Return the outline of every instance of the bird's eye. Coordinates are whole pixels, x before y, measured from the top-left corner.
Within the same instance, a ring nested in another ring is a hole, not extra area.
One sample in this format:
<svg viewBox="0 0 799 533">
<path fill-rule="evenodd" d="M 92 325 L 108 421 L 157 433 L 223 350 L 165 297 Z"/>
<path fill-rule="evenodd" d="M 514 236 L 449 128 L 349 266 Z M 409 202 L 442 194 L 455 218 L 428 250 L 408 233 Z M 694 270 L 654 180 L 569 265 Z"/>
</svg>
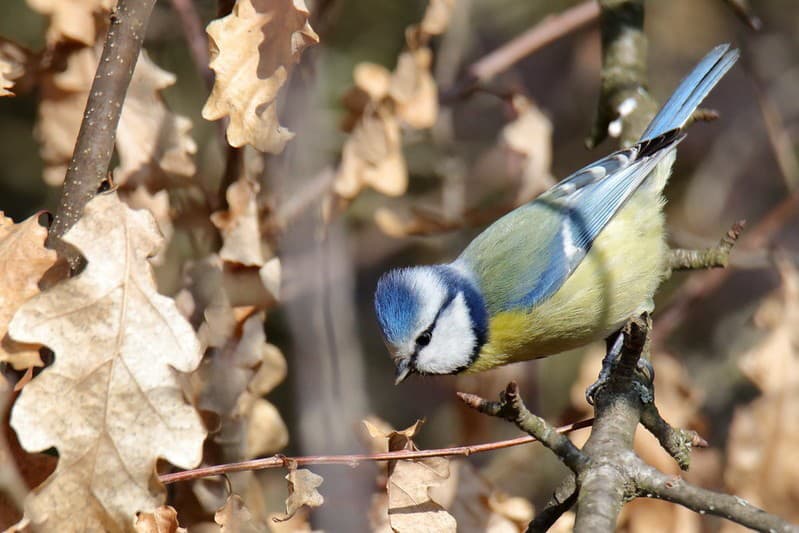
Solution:
<svg viewBox="0 0 799 533">
<path fill-rule="evenodd" d="M 420 346 L 426 346 L 430 343 L 431 339 L 431 332 L 427 331 L 425 331 L 418 336 L 416 340 L 416 344 Z"/>
</svg>

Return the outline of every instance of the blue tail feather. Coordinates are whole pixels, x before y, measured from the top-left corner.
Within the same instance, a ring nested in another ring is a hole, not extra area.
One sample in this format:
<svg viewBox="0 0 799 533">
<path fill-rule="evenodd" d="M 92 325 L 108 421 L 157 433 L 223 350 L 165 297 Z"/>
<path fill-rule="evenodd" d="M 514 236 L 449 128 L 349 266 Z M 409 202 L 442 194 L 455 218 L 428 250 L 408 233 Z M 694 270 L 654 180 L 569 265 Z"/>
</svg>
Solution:
<svg viewBox="0 0 799 533">
<path fill-rule="evenodd" d="M 737 60 L 740 52 L 736 49 L 730 50 L 730 44 L 722 44 L 710 51 L 681 83 L 651 122 L 641 137 L 642 141 L 656 137 L 674 129 L 682 128 L 696 109 L 712 89 Z"/>
</svg>

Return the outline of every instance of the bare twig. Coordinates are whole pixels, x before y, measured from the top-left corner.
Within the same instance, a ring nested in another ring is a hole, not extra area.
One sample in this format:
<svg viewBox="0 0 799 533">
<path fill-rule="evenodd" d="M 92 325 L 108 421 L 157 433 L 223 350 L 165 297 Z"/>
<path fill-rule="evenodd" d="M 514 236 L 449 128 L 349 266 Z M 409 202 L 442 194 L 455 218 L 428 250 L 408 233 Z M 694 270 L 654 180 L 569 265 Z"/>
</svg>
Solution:
<svg viewBox="0 0 799 533">
<path fill-rule="evenodd" d="M 762 28 L 762 21 L 752 10 L 749 0 L 724 0 L 725 2 L 739 18 L 753 30 L 758 31 Z"/>
<path fill-rule="evenodd" d="M 589 0 L 557 14 L 550 15 L 522 34 L 481 58 L 468 67 L 466 77 L 449 90 L 442 92 L 441 100 L 448 101 L 460 98 L 472 92 L 479 84 L 489 80 L 506 70 L 525 57 L 564 36 L 596 20 L 599 14 L 599 9 L 595 0 Z"/>
<path fill-rule="evenodd" d="M 214 79 L 213 74 L 209 67 L 208 41 L 201 18 L 197 12 L 194 1 L 189 0 L 171 0 L 172 6 L 178 17 L 182 29 L 184 33 L 193 62 L 198 73 L 206 84 L 209 90 L 213 87 Z"/>
<path fill-rule="evenodd" d="M 728 264 L 730 254 L 745 226 L 745 221 L 741 220 L 733 224 L 731 228 L 720 241 L 718 245 L 710 248 L 700 250 L 680 249 L 674 249 L 670 250 L 669 259 L 669 268 L 672 270 L 688 270 L 718 268 L 725 268 Z"/>
<path fill-rule="evenodd" d="M 482 413 L 497 417 L 503 418 L 516 424 L 518 428 L 532 436 L 554 452 L 568 466 L 576 472 L 587 459 L 574 444 L 560 432 L 556 430 L 541 418 L 531 413 L 524 404 L 519 394 L 518 385 L 512 381 L 501 394 L 499 402 L 488 401 L 473 394 L 458 393 L 459 398 L 470 407 Z"/>
<path fill-rule="evenodd" d="M 528 526 L 527 533 L 543 533 L 549 530 L 552 526 L 561 516 L 575 505 L 578 493 L 574 476 L 568 476 L 560 486 L 555 491 L 551 499 L 540 513 L 537 514 Z"/>
<path fill-rule="evenodd" d="M 681 286 L 670 302 L 657 315 L 658 327 L 654 331 L 652 341 L 657 344 L 662 343 L 674 330 L 688 314 L 688 309 L 698 301 L 713 293 L 720 287 L 730 274 L 729 268 L 698 273 Z M 750 231 L 743 235 L 738 247 L 745 250 L 761 249 L 769 243 L 786 222 L 796 215 L 799 210 L 799 192 L 796 192 L 786 198 L 776 206 Z"/>
<path fill-rule="evenodd" d="M 437 449 L 412 451 L 408 450 L 381 453 L 320 456 L 288 457 L 278 455 L 266 458 L 200 468 L 167 474 L 159 476 L 161 483 L 168 484 L 176 482 L 227 474 L 235 472 L 276 468 L 285 468 L 290 462 L 299 466 L 315 464 L 335 464 L 355 466 L 362 462 L 389 461 L 408 459 L 419 459 L 433 457 L 468 456 L 473 454 L 501 449 L 535 442 L 537 440 L 529 435 L 512 439 L 483 444 Z M 593 419 L 588 419 L 553 429 L 560 434 L 567 433 L 591 426 Z"/>
<path fill-rule="evenodd" d="M 675 428 L 668 424 L 661 416 L 653 402 L 645 405 L 641 413 L 641 422 L 658 440 L 661 445 L 675 460 L 683 471 L 689 470 L 691 457 L 690 452 L 692 447 L 707 447 L 708 443 L 696 431 Z"/>
<path fill-rule="evenodd" d="M 80 255 L 60 239 L 82 215 L 84 206 L 94 197 L 99 187 L 106 178 L 114 148 L 117 127 L 125 97 L 142 45 L 148 20 L 156 0 L 120 0 L 110 16 L 110 25 L 96 73 L 91 87 L 72 158 L 67 169 L 63 190 L 48 237 L 47 245 L 67 257 L 73 269 L 78 266 Z"/>
</svg>

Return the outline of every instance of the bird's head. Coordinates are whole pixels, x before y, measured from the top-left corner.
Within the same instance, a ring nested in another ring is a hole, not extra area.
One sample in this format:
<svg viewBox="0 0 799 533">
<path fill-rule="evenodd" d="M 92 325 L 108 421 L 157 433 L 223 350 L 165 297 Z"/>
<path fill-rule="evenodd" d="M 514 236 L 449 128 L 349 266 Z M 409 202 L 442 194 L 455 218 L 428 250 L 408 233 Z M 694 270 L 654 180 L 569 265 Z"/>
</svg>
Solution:
<svg viewBox="0 0 799 533">
<path fill-rule="evenodd" d="M 427 374 L 454 374 L 467 369 L 477 358 L 487 339 L 488 318 L 484 300 L 477 287 L 465 273 L 456 267 L 447 265 L 438 265 L 398 269 L 384 274 L 378 283 L 375 295 L 375 308 L 384 339 L 396 366 L 396 383 L 403 381 L 410 373 Z"/>
</svg>

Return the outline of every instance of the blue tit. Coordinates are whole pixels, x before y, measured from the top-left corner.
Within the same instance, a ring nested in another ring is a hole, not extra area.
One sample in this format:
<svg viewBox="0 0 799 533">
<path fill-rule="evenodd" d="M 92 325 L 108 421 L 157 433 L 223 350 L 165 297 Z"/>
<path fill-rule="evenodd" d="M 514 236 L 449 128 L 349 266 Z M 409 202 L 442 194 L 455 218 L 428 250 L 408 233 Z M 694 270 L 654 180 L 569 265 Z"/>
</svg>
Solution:
<svg viewBox="0 0 799 533">
<path fill-rule="evenodd" d="M 383 275 L 376 286 L 375 309 L 383 337 L 396 365 L 396 383 L 403 381 L 409 374 L 450 374 L 482 371 L 504 364 L 556 354 L 609 336 L 634 315 L 653 309 L 653 296 L 665 273 L 668 248 L 666 244 L 662 192 L 670 174 L 678 143 L 684 138 L 682 130 L 696 108 L 736 61 L 740 53 L 725 44 L 712 49 L 683 81 L 647 127 L 638 143 L 582 168 L 535 199 L 500 218 L 477 236 L 455 261 L 448 264 L 395 269 Z"/>
</svg>

